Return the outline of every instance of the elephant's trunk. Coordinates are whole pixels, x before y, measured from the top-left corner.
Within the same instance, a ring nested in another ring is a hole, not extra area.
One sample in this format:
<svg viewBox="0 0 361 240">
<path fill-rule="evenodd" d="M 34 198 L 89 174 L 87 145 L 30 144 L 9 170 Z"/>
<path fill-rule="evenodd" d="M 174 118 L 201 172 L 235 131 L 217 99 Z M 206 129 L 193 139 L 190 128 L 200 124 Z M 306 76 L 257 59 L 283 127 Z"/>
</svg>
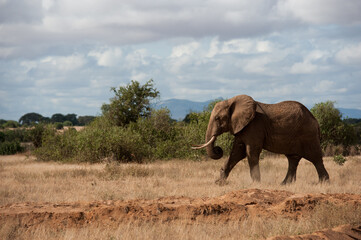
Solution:
<svg viewBox="0 0 361 240">
<path fill-rule="evenodd" d="M 216 160 L 221 158 L 223 155 L 223 149 L 218 146 L 214 146 L 214 143 L 216 139 L 216 136 L 211 134 L 209 130 L 210 129 L 207 129 L 206 140 L 207 144 L 213 137 L 215 137 L 214 141 L 211 142 L 206 148 L 207 153 L 209 157 Z"/>
</svg>

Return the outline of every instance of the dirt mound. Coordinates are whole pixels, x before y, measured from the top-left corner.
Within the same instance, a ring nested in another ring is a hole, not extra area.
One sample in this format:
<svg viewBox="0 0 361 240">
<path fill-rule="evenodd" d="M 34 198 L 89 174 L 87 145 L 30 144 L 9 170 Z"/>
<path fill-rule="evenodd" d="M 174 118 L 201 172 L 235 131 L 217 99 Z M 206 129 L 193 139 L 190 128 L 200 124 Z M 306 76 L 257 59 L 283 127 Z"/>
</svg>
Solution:
<svg viewBox="0 0 361 240">
<path fill-rule="evenodd" d="M 344 225 L 331 229 L 327 229 L 315 232 L 316 233 L 293 236 L 279 236 L 266 239 L 269 240 L 296 240 L 294 239 L 301 240 L 325 240 L 329 239 L 340 240 L 354 240 L 361 239 L 361 225 L 355 227 L 348 225 Z"/>
<path fill-rule="evenodd" d="M 136 223 L 153 222 L 167 223 L 179 221 L 190 224 L 198 222 L 212 223 L 241 222 L 246 219 L 259 218 L 288 218 L 296 220 L 308 215 L 318 204 L 327 203 L 336 206 L 343 206 L 347 204 L 353 206 L 361 206 L 361 195 L 353 194 L 295 194 L 286 191 L 274 190 L 247 189 L 228 193 L 220 197 L 208 198 L 168 197 L 150 200 L 140 199 L 121 201 L 106 201 L 59 203 L 19 203 L 0 206 L 0 224 L 13 223 L 19 228 L 36 229 L 42 226 L 54 229 L 80 228 L 91 226 L 103 228 L 115 228 L 121 224 L 132 222 Z M 282 236 L 269 238 L 273 240 L 302 239 L 361 239 L 361 226 L 344 225 L 333 229 L 327 229 L 310 234 L 294 236 Z"/>
<path fill-rule="evenodd" d="M 346 204 L 359 205 L 361 202 L 361 196 L 354 194 L 295 194 L 286 191 L 274 190 L 247 189 L 231 192 L 220 197 L 208 198 L 168 197 L 150 200 L 107 201 L 63 203 L 19 203 L 0 206 L 0 224 L 10 221 L 15 221 L 19 222 L 21 226 L 28 228 L 43 225 L 59 228 L 78 227 L 91 224 L 95 226 L 115 226 L 120 223 L 133 221 L 150 222 L 166 222 L 182 220 L 190 223 L 194 221 L 215 222 L 242 221 L 243 219 L 255 216 L 269 218 L 280 216 L 294 219 L 298 219 L 311 210 L 319 203 L 332 203 L 336 205 Z"/>
</svg>

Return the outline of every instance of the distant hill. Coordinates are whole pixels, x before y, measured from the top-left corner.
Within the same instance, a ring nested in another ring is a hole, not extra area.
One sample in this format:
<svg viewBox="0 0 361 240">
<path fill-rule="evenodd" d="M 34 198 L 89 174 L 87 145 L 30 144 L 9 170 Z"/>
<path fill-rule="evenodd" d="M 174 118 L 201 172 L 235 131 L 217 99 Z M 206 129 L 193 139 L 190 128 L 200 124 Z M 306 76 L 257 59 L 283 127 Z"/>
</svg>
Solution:
<svg viewBox="0 0 361 240">
<path fill-rule="evenodd" d="M 158 109 L 166 107 L 170 110 L 172 118 L 178 120 L 183 120 L 186 115 L 191 112 L 198 112 L 203 111 L 205 107 L 206 107 L 214 100 L 210 100 L 203 102 L 196 102 L 188 100 L 178 99 L 167 99 L 169 100 L 164 100 L 159 102 L 155 104 L 155 108 Z M 361 118 L 361 110 L 357 109 L 338 108 L 342 114 L 343 118 Z"/>
</svg>

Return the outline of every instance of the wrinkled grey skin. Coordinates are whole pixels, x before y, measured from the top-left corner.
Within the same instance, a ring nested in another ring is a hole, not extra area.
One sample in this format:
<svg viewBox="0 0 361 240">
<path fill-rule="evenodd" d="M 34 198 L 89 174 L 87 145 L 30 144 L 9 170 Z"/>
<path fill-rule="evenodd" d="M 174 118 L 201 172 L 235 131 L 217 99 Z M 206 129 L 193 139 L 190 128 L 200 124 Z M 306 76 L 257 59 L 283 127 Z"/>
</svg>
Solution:
<svg viewBox="0 0 361 240">
<path fill-rule="evenodd" d="M 323 164 L 322 153 L 320 146 L 320 134 L 318 122 L 307 108 L 298 102 L 292 101 L 287 101 L 274 104 L 266 104 L 255 101 L 250 97 L 246 95 L 240 95 L 227 100 L 217 103 L 212 111 L 206 135 L 206 143 L 214 136 L 218 136 L 226 132 L 232 133 L 235 137 L 231 153 L 228 159 L 221 170 L 220 177 L 216 182 L 220 184 L 224 183 L 233 167 L 243 158 L 247 157 L 250 168 L 250 175 L 254 181 L 260 181 L 259 158 L 262 148 L 275 153 L 284 154 L 288 160 L 288 170 L 282 184 L 290 183 L 296 180 L 296 172 L 300 159 L 304 158 L 312 162 L 316 169 L 319 177 L 320 182 L 329 180 L 329 176 Z M 207 153 L 212 159 L 219 159 L 223 156 L 223 152 L 220 147 L 214 146 L 214 142 L 206 147 Z"/>
</svg>

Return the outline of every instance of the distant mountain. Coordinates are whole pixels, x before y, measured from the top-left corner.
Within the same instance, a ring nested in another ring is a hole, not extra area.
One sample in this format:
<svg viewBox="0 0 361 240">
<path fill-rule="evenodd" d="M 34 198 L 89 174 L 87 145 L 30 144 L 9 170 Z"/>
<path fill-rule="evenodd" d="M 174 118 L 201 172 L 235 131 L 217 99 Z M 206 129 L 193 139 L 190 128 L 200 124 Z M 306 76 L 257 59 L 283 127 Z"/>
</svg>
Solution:
<svg viewBox="0 0 361 240">
<path fill-rule="evenodd" d="M 158 109 L 166 107 L 170 110 L 172 118 L 178 120 L 183 120 L 186 115 L 191 112 L 199 112 L 204 110 L 204 108 L 208 106 L 208 104 L 215 100 L 211 100 L 203 102 L 196 102 L 188 100 L 178 99 L 167 99 L 169 100 L 164 100 L 159 102 L 155 104 L 155 108 Z M 342 114 L 343 118 L 361 118 L 361 110 L 357 109 L 338 108 Z"/>
</svg>

